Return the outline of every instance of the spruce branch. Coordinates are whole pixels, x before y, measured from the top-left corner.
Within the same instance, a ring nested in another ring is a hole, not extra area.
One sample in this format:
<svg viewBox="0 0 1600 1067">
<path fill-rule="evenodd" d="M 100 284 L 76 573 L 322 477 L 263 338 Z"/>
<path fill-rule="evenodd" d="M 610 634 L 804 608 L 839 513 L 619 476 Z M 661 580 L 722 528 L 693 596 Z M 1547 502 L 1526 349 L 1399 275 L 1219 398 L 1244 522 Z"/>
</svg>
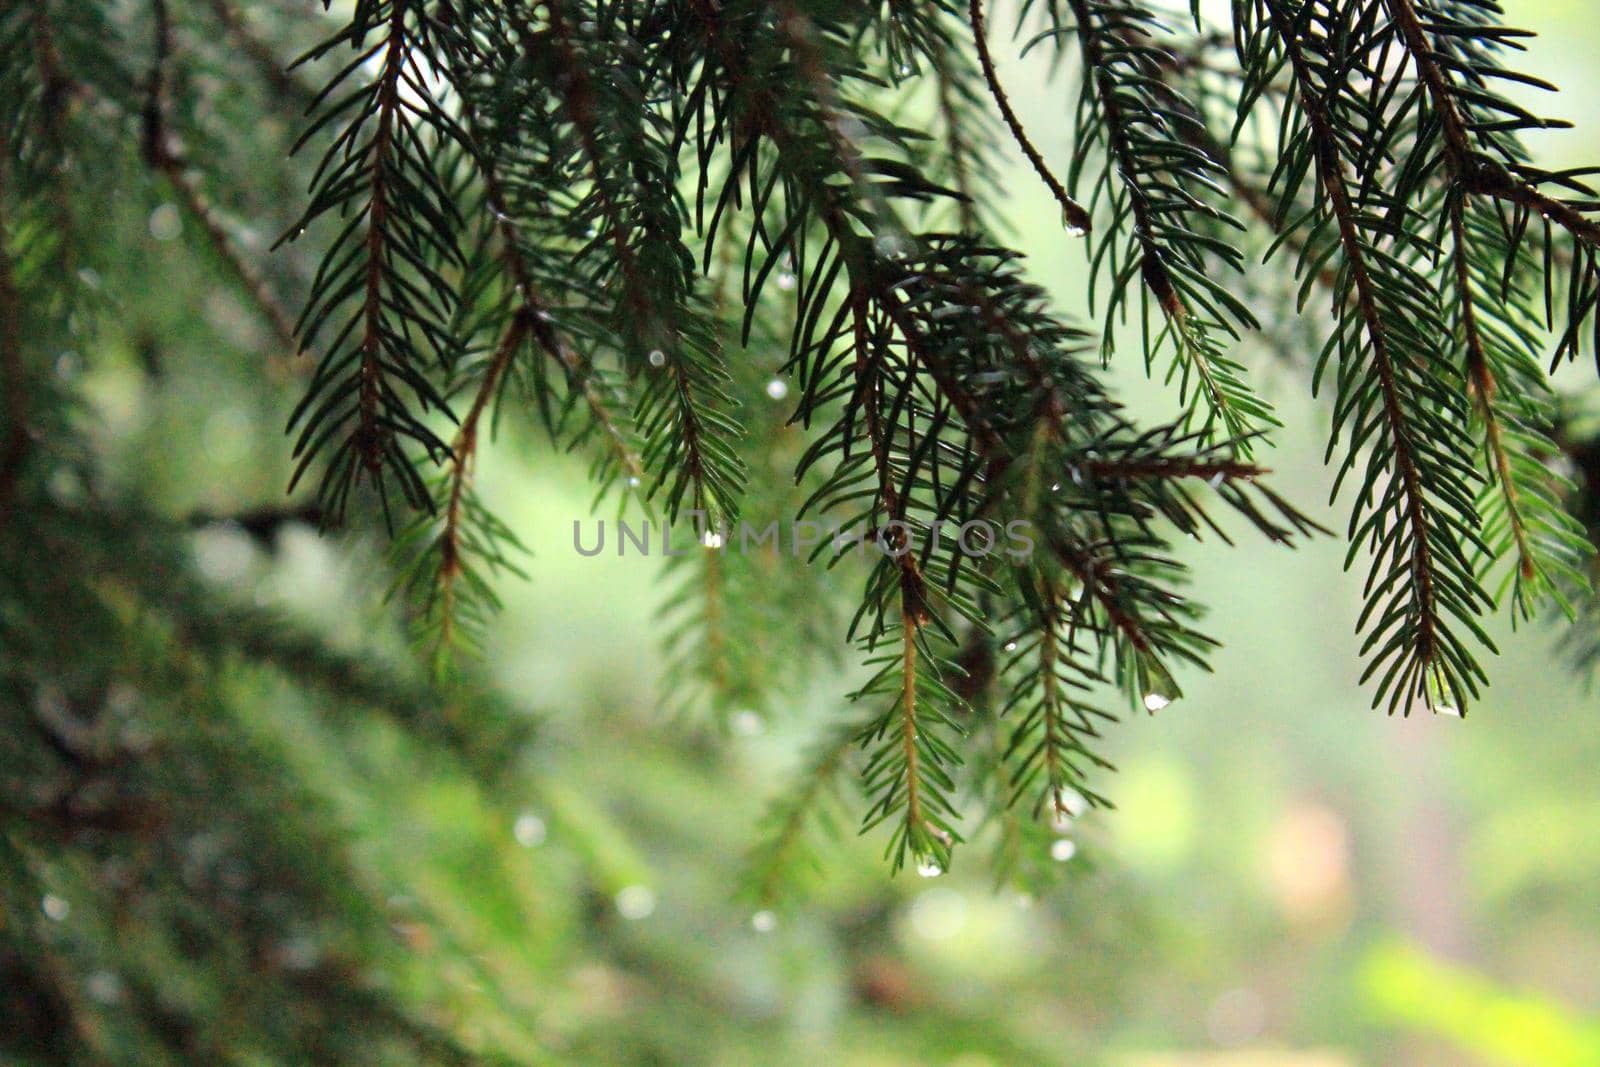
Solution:
<svg viewBox="0 0 1600 1067">
<path fill-rule="evenodd" d="M 513 319 L 522 319 L 535 344 L 560 368 L 570 390 L 580 395 L 594 425 L 599 428 L 611 463 L 636 487 L 646 474 L 628 433 L 600 391 L 591 361 L 563 338 L 551 306 L 533 269 L 527 239 L 508 185 L 508 164 L 502 156 L 516 157 L 516 146 L 496 144 L 497 137 L 485 122 L 471 81 L 474 65 L 482 62 L 481 50 L 452 50 L 452 76 L 457 88 L 462 116 L 462 130 L 471 147 L 470 155 L 482 183 L 482 198 L 499 238 L 497 255 L 512 288 Z M 525 23 L 518 23 L 521 33 L 533 32 Z"/>
<path fill-rule="evenodd" d="M 1457 0 L 1384 0 L 1438 123 L 1439 154 L 1449 175 L 1466 195 L 1485 197 L 1511 208 L 1514 220 L 1502 220 L 1508 246 L 1519 251 L 1532 224 L 1544 234 L 1546 275 L 1551 272 L 1551 229 L 1558 226 L 1573 240 L 1575 255 L 1569 268 L 1568 318 L 1559 339 L 1554 360 L 1576 356 L 1583 322 L 1592 321 L 1600 298 L 1600 221 L 1591 216 L 1600 209 L 1600 195 L 1581 180 L 1587 171 L 1550 173 L 1530 165 L 1514 135 L 1519 131 L 1569 125 L 1536 117 L 1490 88 L 1493 81 L 1510 80 L 1549 90 L 1554 88 L 1542 79 L 1503 68 L 1493 53 L 1523 34 L 1485 21 L 1501 14 L 1498 3 L 1462 3 Z M 1578 195 L 1576 200 L 1545 192 L 1548 184 Z M 1552 312 L 1547 280 L 1547 316 Z"/>
<path fill-rule="evenodd" d="M 779 902 L 786 890 L 792 891 L 806 873 L 822 867 L 814 840 L 817 825 L 828 837 L 838 836 L 839 828 L 830 808 L 843 806 L 838 780 L 857 750 L 862 725 L 847 721 L 826 732 L 811 746 L 791 786 L 777 793 L 761 819 L 755 843 L 750 850 L 740 882 L 742 894 L 759 907 L 769 907 Z"/>
<path fill-rule="evenodd" d="M 1421 8 L 1411 0 L 1384 0 L 1424 91 L 1432 122 L 1419 125 L 1420 158 L 1431 161 L 1433 151 L 1448 187 L 1442 196 L 1449 236 L 1448 267 L 1468 389 L 1482 432 L 1492 497 L 1484 502 L 1487 529 L 1504 529 L 1503 548 L 1514 560 L 1511 579 L 1518 615 L 1530 617 L 1537 602 L 1550 594 L 1571 614 L 1559 580 L 1580 574 L 1588 549 L 1582 530 L 1560 506 L 1557 478 L 1543 463 L 1525 456 L 1516 461 L 1509 450 L 1508 435 L 1515 435 L 1518 449 L 1554 453 L 1547 436 L 1551 414 L 1545 385 L 1533 360 L 1533 321 L 1511 278 L 1537 268 L 1522 225 L 1509 226 L 1495 202 L 1505 200 L 1526 209 L 1529 201 L 1514 189 L 1523 186 L 1536 201 L 1544 195 L 1512 174 L 1521 154 L 1506 131 L 1481 132 L 1482 143 L 1505 162 L 1495 162 L 1475 146 L 1472 130 L 1489 124 L 1472 120 L 1482 112 L 1519 114 L 1521 110 L 1479 86 L 1464 90 L 1454 79 L 1508 74 L 1472 49 L 1473 35 L 1490 31 L 1471 20 L 1468 10 Z M 1583 217 L 1569 206 L 1539 208 L 1546 221 L 1562 218 L 1575 240 L 1581 240 Z M 1428 24 L 1444 38 L 1435 46 L 1419 12 L 1426 10 Z"/>
<path fill-rule="evenodd" d="M 358 56 L 335 74 L 319 100 L 318 113 L 299 144 L 336 121 L 345 120 L 316 169 L 311 204 L 284 240 L 292 240 L 324 216 L 339 217 L 339 234 L 325 254 L 296 332 L 309 347 L 330 319 L 348 307 L 289 426 L 298 432 L 293 486 L 325 450 L 331 450 L 319 491 L 321 505 L 331 524 L 343 521 L 350 492 L 361 480 L 373 484 L 389 516 L 388 484 L 393 477 L 408 505 L 426 510 L 433 502 L 405 446 L 412 444 L 437 461 L 449 452 L 446 443 L 402 399 L 399 389 L 410 388 L 423 414 L 433 407 L 448 412 L 448 404 L 428 379 L 419 348 L 426 346 L 447 366 L 457 345 L 447 328 L 458 294 L 434 264 L 450 269 L 463 263 L 455 238 L 461 222 L 434 154 L 461 141 L 457 123 L 429 93 L 423 65 L 452 30 L 437 23 L 425 0 L 363 0 L 346 25 L 305 57 L 321 58 L 346 45 Z M 328 103 L 369 61 L 377 65 L 372 80 Z"/>
<path fill-rule="evenodd" d="M 485 201 L 500 232 L 500 253 L 520 308 L 513 316 L 529 323 L 528 331 L 539 347 L 562 371 L 569 388 L 580 394 L 593 422 L 599 429 L 611 461 L 631 486 L 640 485 L 645 475 L 643 465 L 627 433 L 601 394 L 592 367 L 582 355 L 564 342 L 553 322 L 554 316 L 543 300 L 521 247 L 522 239 L 495 163 L 480 156 L 479 163 L 484 184 Z M 469 107 L 467 117 L 469 126 L 473 118 Z"/>
<path fill-rule="evenodd" d="M 1163 342 L 1170 342 L 1182 397 L 1198 406 L 1190 409 L 1207 433 L 1214 424 L 1246 454 L 1257 432 L 1275 423 L 1268 409 L 1243 381 L 1243 367 L 1222 349 L 1259 325 L 1250 311 L 1213 273 L 1215 263 L 1234 273 L 1242 270 L 1242 257 L 1225 235 L 1243 228 L 1231 215 L 1207 201 L 1218 193 L 1221 168 L 1194 144 L 1195 108 L 1160 77 L 1169 59 L 1156 42 L 1160 24 L 1140 3 L 1066 0 L 1073 21 L 1066 27 L 1054 0 L 1045 4 L 1052 25 L 1035 39 L 1076 40 L 1085 68 L 1077 118 L 1078 139 L 1071 176 L 1075 188 L 1093 146 L 1101 148 L 1108 164 L 1094 179 L 1092 201 L 1107 200 L 1113 214 L 1112 230 L 1090 249 L 1094 278 L 1110 273 L 1105 350 L 1109 356 L 1115 345 L 1110 325 L 1135 286 L 1151 300 L 1166 326 L 1152 338 L 1147 313 L 1141 316 L 1147 370 Z M 1202 223 L 1216 223 L 1217 236 L 1202 232 Z M 1125 231 L 1125 246 L 1116 239 Z"/>
<path fill-rule="evenodd" d="M 1036 618 L 1023 618 L 1028 631 L 1005 646 L 1010 655 L 1001 672 L 1013 680 L 999 716 L 1013 725 L 1000 762 L 1010 770 L 1011 795 L 1004 798 L 1007 805 L 1019 804 L 1032 794 L 1031 811 L 1036 821 L 1047 808 L 1049 821 L 1058 823 L 1080 813 L 1072 809 L 1072 797 L 1082 796 L 1095 805 L 1108 803 L 1087 785 L 1084 763 L 1105 770 L 1114 769 L 1109 762 L 1093 753 L 1087 743 L 1100 737 L 1093 720 L 1116 721 L 1112 717 L 1073 692 L 1083 692 L 1102 679 L 1084 663 L 1084 650 L 1076 646 L 1076 631 L 1060 611 L 1069 598 L 1046 576 L 1038 593 L 1039 612 Z"/>
<path fill-rule="evenodd" d="M 1336 252 L 1343 258 L 1333 310 L 1340 323 L 1321 360 L 1337 352 L 1341 360 L 1334 432 L 1351 423 L 1353 441 L 1338 480 L 1356 463 L 1355 447 L 1364 442 L 1372 451 L 1351 523 L 1352 553 L 1364 539 L 1376 550 L 1360 627 L 1373 623 L 1362 652 L 1373 655 L 1365 676 L 1381 671 L 1375 704 L 1387 698 L 1391 713 L 1407 701 L 1461 709 L 1476 692 L 1484 673 L 1451 628 L 1450 618 L 1492 648 L 1476 621 L 1487 599 L 1474 582 L 1461 541 L 1482 547 L 1471 497 L 1454 487 L 1482 480 L 1462 458 L 1461 395 L 1451 365 L 1430 357 L 1435 339 L 1443 334 L 1437 292 L 1385 242 L 1403 240 L 1379 220 L 1385 204 L 1371 182 L 1352 180 L 1347 167 L 1373 149 L 1336 121 L 1331 109 L 1337 105 L 1342 121 L 1361 129 L 1383 120 L 1362 94 L 1330 80 L 1350 63 L 1362 61 L 1363 38 L 1343 22 L 1352 15 L 1309 4 L 1294 10 L 1283 0 L 1255 0 L 1261 22 L 1244 39 L 1243 61 L 1255 71 L 1269 66 L 1257 49 L 1279 49 L 1296 88 L 1299 122 L 1278 173 L 1293 165 L 1316 176 L 1321 220 L 1313 225 L 1313 237 L 1328 226 L 1334 233 L 1327 251 L 1301 255 L 1299 268 Z M 1285 205 L 1291 202 L 1293 181 L 1279 190 Z"/>
<path fill-rule="evenodd" d="M 1371 556 L 1358 628 L 1379 704 L 1462 709 L 1485 679 L 1483 619 L 1497 581 L 1522 618 L 1548 598 L 1574 609 L 1591 557 L 1569 509 L 1542 349 L 1547 323 L 1569 356 L 1600 302 L 1599 205 L 1584 170 L 1538 170 L 1517 135 L 1550 125 L 1498 93 L 1499 82 L 1541 83 L 1499 62 L 1517 40 L 1490 0 L 1236 0 L 1233 31 L 1171 28 L 1147 0 L 1029 0 L 1018 25 L 1078 64 L 1070 168 L 1054 174 L 999 79 L 982 0 L 919 6 L 762 0 L 670 0 L 641 6 L 558 0 L 511 6 L 438 0 L 355 0 L 306 59 L 327 59 L 300 145 L 319 144 L 299 224 L 324 247 L 302 315 L 290 324 L 219 208 L 240 198 L 206 131 L 240 108 L 201 84 L 214 53 L 190 35 L 221 31 L 252 82 L 291 96 L 313 68 L 276 69 L 281 39 L 226 0 L 184 9 L 156 0 L 113 24 L 158 27 L 151 77 L 99 75 L 93 5 L 41 4 L 0 15 L 0 90 L 22 89 L 0 185 L 0 381 L 30 409 L 0 411 L 0 509 L 36 495 L 7 471 L 14 446 L 54 448 L 49 376 L 28 365 L 36 320 L 71 320 L 74 298 L 38 271 L 66 229 L 36 225 L 71 175 L 141 160 L 285 339 L 322 355 L 293 419 L 296 476 L 324 475 L 304 514 L 338 523 L 358 485 L 425 510 L 394 540 L 396 581 L 436 674 L 488 634 L 500 570 L 515 571 L 516 534 L 485 507 L 476 483 L 500 419 L 532 414 L 561 446 L 588 449 L 601 494 L 623 477 L 649 509 L 699 516 L 700 544 L 668 567 L 666 684 L 676 707 L 764 714 L 804 671 L 776 642 L 826 645 L 829 582 L 860 576 L 844 635 L 868 668 L 856 721 L 826 745 L 774 830 L 769 866 L 785 871 L 803 854 L 825 782 L 862 751 L 865 828 L 882 827 L 893 866 L 948 870 L 971 801 L 1002 815 L 1002 852 L 1037 846 L 1096 793 L 1112 686 L 1154 713 L 1214 649 L 1175 546 L 1184 535 L 1230 540 L 1240 523 L 1277 545 L 1323 532 L 1275 491 L 1250 453 L 1274 419 L 1237 360 L 1266 280 L 1245 275 L 1242 233 L 1296 264 L 1283 303 L 1326 297 L 1312 386 L 1331 393 L 1334 490 L 1351 496 L 1348 541 Z M 1002 239 L 989 164 L 1010 137 L 1076 228 L 1089 229 L 1091 334 L 1060 313 Z M 1183 414 L 1149 426 L 1115 403 L 1097 368 L 1131 317 L 1177 393 Z M 813 548 L 811 571 L 722 550 L 731 519 L 796 514 L 836 533 Z M 1024 519 L 1032 551 L 975 551 L 967 528 Z M 754 448 L 797 473 L 783 493 L 745 483 Z M 861 555 L 841 546 L 838 530 L 865 531 Z"/>
<path fill-rule="evenodd" d="M 667 227 L 675 225 L 676 208 L 669 189 L 660 188 L 676 166 L 663 150 L 656 160 L 629 156 L 645 147 L 657 149 L 654 118 L 641 114 L 634 129 L 614 131 L 638 143 L 619 142 L 615 152 L 606 149 L 598 124 L 599 90 L 572 24 L 563 12 L 562 0 L 543 0 L 567 119 L 573 124 L 589 173 L 592 200 L 602 228 L 596 242 L 608 242 L 622 287 L 616 317 L 624 332 L 630 369 L 641 369 L 648 382 L 634 419 L 646 436 L 645 460 L 659 469 L 650 497 L 665 489 L 665 511 L 670 521 L 685 503 L 719 521 L 736 516 L 738 490 L 744 477 L 741 463 L 714 436 L 739 431 L 719 410 L 732 402 L 725 390 L 726 376 L 712 332 L 694 313 L 679 261 L 690 258 Z M 637 219 L 625 217 L 618 179 L 621 174 L 641 174 L 649 166 L 661 173 L 646 173 L 653 187 L 642 190 L 666 200 L 645 205 Z M 641 249 L 653 258 L 649 271 L 639 259 Z M 524 25 L 525 41 L 535 32 Z"/>
<path fill-rule="evenodd" d="M 458 584 L 466 573 L 466 504 L 479 445 L 480 422 L 497 392 L 501 381 L 529 333 L 531 320 L 523 310 L 515 312 L 510 325 L 484 370 L 479 387 L 459 425 L 448 463 L 448 493 L 437 549 L 439 560 L 438 568 L 439 626 L 436 655 L 444 653 L 454 644 Z"/>
</svg>

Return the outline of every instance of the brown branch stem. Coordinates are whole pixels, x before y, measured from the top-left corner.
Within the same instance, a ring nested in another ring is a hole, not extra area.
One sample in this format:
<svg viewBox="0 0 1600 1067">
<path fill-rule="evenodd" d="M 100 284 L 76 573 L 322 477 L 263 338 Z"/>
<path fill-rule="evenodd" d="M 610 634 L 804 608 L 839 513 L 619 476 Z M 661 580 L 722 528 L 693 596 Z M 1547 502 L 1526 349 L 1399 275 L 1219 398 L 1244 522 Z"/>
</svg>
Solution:
<svg viewBox="0 0 1600 1067">
<path fill-rule="evenodd" d="M 985 81 L 1013 138 L 1035 171 L 1062 208 L 1064 224 L 1080 235 L 1086 235 L 1092 227 L 1092 220 L 1087 210 L 1072 197 L 1051 170 L 1028 136 L 1023 125 L 1013 109 L 997 73 L 988 46 L 982 0 L 969 0 L 968 10 L 979 62 Z"/>
</svg>

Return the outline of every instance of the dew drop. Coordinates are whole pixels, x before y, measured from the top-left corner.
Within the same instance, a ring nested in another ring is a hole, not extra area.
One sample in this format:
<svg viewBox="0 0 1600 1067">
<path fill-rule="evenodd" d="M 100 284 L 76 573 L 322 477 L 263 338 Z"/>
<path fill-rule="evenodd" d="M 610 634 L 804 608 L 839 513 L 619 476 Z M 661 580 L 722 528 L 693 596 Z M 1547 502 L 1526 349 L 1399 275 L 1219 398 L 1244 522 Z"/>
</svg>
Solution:
<svg viewBox="0 0 1600 1067">
<path fill-rule="evenodd" d="M 1434 710 L 1436 715 L 1440 715 L 1459 718 L 1462 717 L 1460 709 L 1450 705 L 1437 705 Z"/>
<path fill-rule="evenodd" d="M 1005 643 L 1004 650 L 1008 652 L 1014 652 L 1018 647 L 1018 642 L 1014 640 Z"/>
<path fill-rule="evenodd" d="M 70 913 L 70 904 L 62 898 L 53 894 L 45 894 L 41 901 L 41 909 L 44 915 L 52 921 L 59 922 L 64 921 Z"/>
<path fill-rule="evenodd" d="M 616 904 L 619 914 L 628 921 L 638 921 L 649 917 L 656 909 L 656 895 L 650 888 L 640 885 L 633 885 L 624 888 L 616 895 Z"/>
<path fill-rule="evenodd" d="M 1147 712 L 1154 713 L 1165 708 L 1181 695 L 1181 690 L 1164 665 L 1158 662 L 1150 662 L 1141 666 L 1140 675 L 1140 684 L 1144 691 L 1142 703 Z"/>
<path fill-rule="evenodd" d="M 796 284 L 796 276 L 792 273 L 785 271 L 778 275 L 776 281 L 778 288 L 783 291 L 790 291 L 794 289 Z"/>
<path fill-rule="evenodd" d="M 764 731 L 764 724 L 759 714 L 753 710 L 745 709 L 733 715 L 730 725 L 734 734 L 738 736 L 747 738 L 759 736 Z"/>
<path fill-rule="evenodd" d="M 773 400 L 782 400 L 787 396 L 789 388 L 787 382 L 779 378 L 773 378 L 766 384 L 765 389 L 766 395 Z"/>
<path fill-rule="evenodd" d="M 533 848 L 543 843 L 547 835 L 547 827 L 543 818 L 531 813 L 524 813 L 515 820 L 513 831 L 516 841 L 525 848 Z"/>
<path fill-rule="evenodd" d="M 666 359 L 665 353 L 659 349 L 652 349 L 648 355 L 648 360 L 651 365 L 658 368 L 664 366 Z"/>
<path fill-rule="evenodd" d="M 776 927 L 778 922 L 776 914 L 770 910 L 761 910 L 753 914 L 750 920 L 750 925 L 755 932 L 764 934 L 772 932 Z"/>
<path fill-rule="evenodd" d="M 1062 215 L 1062 224 L 1068 236 L 1075 238 L 1082 237 L 1088 232 L 1085 228 L 1075 222 L 1072 215 L 1067 209 L 1063 208 Z"/>
<path fill-rule="evenodd" d="M 1077 847 L 1074 841 L 1066 838 L 1062 838 L 1052 843 L 1050 851 L 1052 859 L 1058 862 L 1065 862 L 1070 860 L 1076 855 Z"/>
<path fill-rule="evenodd" d="M 118 1003 L 123 996 L 123 987 L 119 978 L 113 972 L 102 970 L 92 973 L 85 984 L 85 988 L 91 998 L 99 1003 L 107 1005 Z"/>
<path fill-rule="evenodd" d="M 151 237 L 160 242 L 169 242 L 178 238 L 182 231 L 182 218 L 175 204 L 164 203 L 154 209 L 148 219 L 148 227 Z"/>
<path fill-rule="evenodd" d="M 641 479 L 637 476 L 629 476 L 627 480 L 628 487 L 636 489 L 639 488 L 641 484 Z"/>
<path fill-rule="evenodd" d="M 701 541 L 704 547 L 715 550 L 723 547 L 725 543 L 725 537 L 719 530 L 707 530 L 702 537 Z"/>
<path fill-rule="evenodd" d="M 918 861 L 917 872 L 921 877 L 928 878 L 939 877 L 945 873 L 945 868 L 937 858 L 929 857 Z"/>
</svg>

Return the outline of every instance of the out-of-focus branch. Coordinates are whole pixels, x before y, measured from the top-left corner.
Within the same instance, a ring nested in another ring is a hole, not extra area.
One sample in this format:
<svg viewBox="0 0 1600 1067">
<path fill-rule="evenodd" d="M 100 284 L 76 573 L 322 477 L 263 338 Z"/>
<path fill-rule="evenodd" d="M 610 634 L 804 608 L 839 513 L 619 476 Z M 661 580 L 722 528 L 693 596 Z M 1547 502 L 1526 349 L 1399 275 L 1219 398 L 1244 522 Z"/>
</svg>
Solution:
<svg viewBox="0 0 1600 1067">
<path fill-rule="evenodd" d="M 156 54 L 150 72 L 143 122 L 142 152 L 147 165 L 165 177 L 189 214 L 199 222 L 215 252 L 247 291 L 288 356 L 274 362 L 280 371 L 306 371 L 308 361 L 296 358 L 304 354 L 296 334 L 293 318 L 266 280 L 243 253 L 223 222 L 220 214 L 189 171 L 176 138 L 166 120 L 168 71 L 172 52 L 171 16 L 165 0 L 155 0 Z"/>
<path fill-rule="evenodd" d="M 242 13 L 228 0 L 208 0 L 208 5 L 217 21 L 221 24 L 230 42 L 250 59 L 257 68 L 262 79 L 278 99 L 293 106 L 297 111 L 305 111 L 316 99 L 316 90 L 296 79 L 270 45 L 251 29 Z"/>
<path fill-rule="evenodd" d="M 3 211 L 9 176 L 6 158 L 0 158 L 0 386 L 4 391 L 5 426 L 0 432 L 0 522 L 7 517 L 15 487 L 30 448 L 21 342 L 21 312 L 9 247 L 9 235 Z"/>
</svg>

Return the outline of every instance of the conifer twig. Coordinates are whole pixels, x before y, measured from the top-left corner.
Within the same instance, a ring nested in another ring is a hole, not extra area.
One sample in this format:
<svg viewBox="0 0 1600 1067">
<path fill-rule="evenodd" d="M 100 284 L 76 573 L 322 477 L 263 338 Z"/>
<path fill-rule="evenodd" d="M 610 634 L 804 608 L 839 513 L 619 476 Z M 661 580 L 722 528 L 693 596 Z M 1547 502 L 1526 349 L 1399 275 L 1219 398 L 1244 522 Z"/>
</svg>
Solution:
<svg viewBox="0 0 1600 1067">
<path fill-rule="evenodd" d="M 1415 660 L 1424 667 L 1432 666 L 1437 650 L 1438 608 L 1435 595 L 1435 568 L 1431 538 L 1431 520 L 1415 456 L 1416 446 L 1402 408 L 1389 341 L 1389 331 L 1380 314 L 1379 301 L 1364 245 L 1359 235 L 1358 213 L 1351 201 L 1348 182 L 1339 154 L 1340 136 L 1328 114 L 1299 41 L 1297 27 L 1269 0 L 1270 14 L 1285 50 L 1313 141 L 1318 180 L 1326 194 L 1355 295 L 1355 304 L 1371 343 L 1372 361 L 1382 399 L 1382 410 L 1405 503 L 1405 520 L 1413 532 L 1409 580 L 1417 600 Z"/>
<path fill-rule="evenodd" d="M 988 46 L 982 0 L 969 0 L 968 11 L 978 58 L 987 85 L 1013 138 L 1035 171 L 1061 207 L 1063 222 L 1076 236 L 1088 235 L 1092 226 L 1092 220 L 1087 210 L 1072 197 L 1051 170 L 1032 142 L 1012 107 L 995 68 Z"/>
<path fill-rule="evenodd" d="M 395 145 L 395 125 L 402 102 L 400 89 L 407 54 L 405 18 L 408 0 L 393 0 L 375 99 L 377 127 L 371 143 L 367 193 L 368 207 L 365 272 L 359 364 L 358 407 L 359 424 L 355 441 L 357 457 L 374 480 L 380 479 L 391 431 L 380 417 L 380 395 L 385 389 L 382 350 L 384 300 L 383 291 L 385 263 L 388 258 L 387 231 L 391 192 L 391 158 Z"/>
<path fill-rule="evenodd" d="M 440 561 L 438 579 L 442 599 L 439 649 L 449 648 L 455 617 L 454 602 L 456 585 L 463 572 L 462 565 L 463 510 L 478 452 L 480 420 L 489 407 L 502 379 L 529 331 L 530 317 L 520 308 L 513 315 L 509 326 L 491 358 L 472 401 L 460 424 L 450 451 L 449 490 L 439 542 Z"/>
<path fill-rule="evenodd" d="M 1503 503 L 1521 580 L 1532 581 L 1541 570 L 1505 443 L 1501 419 L 1495 401 L 1500 387 L 1481 331 L 1469 264 L 1465 212 L 1469 196 L 1482 195 L 1515 203 L 1565 227 L 1575 240 L 1594 244 L 1600 228 L 1564 203 L 1545 196 L 1527 183 L 1518 181 L 1502 168 L 1490 167 L 1474 153 L 1464 118 L 1412 0 L 1385 0 L 1437 117 L 1445 172 L 1456 188 L 1447 193 L 1447 211 L 1452 242 L 1451 255 L 1452 279 L 1458 293 L 1468 389 L 1484 428 L 1484 442 L 1493 481 Z"/>
</svg>

